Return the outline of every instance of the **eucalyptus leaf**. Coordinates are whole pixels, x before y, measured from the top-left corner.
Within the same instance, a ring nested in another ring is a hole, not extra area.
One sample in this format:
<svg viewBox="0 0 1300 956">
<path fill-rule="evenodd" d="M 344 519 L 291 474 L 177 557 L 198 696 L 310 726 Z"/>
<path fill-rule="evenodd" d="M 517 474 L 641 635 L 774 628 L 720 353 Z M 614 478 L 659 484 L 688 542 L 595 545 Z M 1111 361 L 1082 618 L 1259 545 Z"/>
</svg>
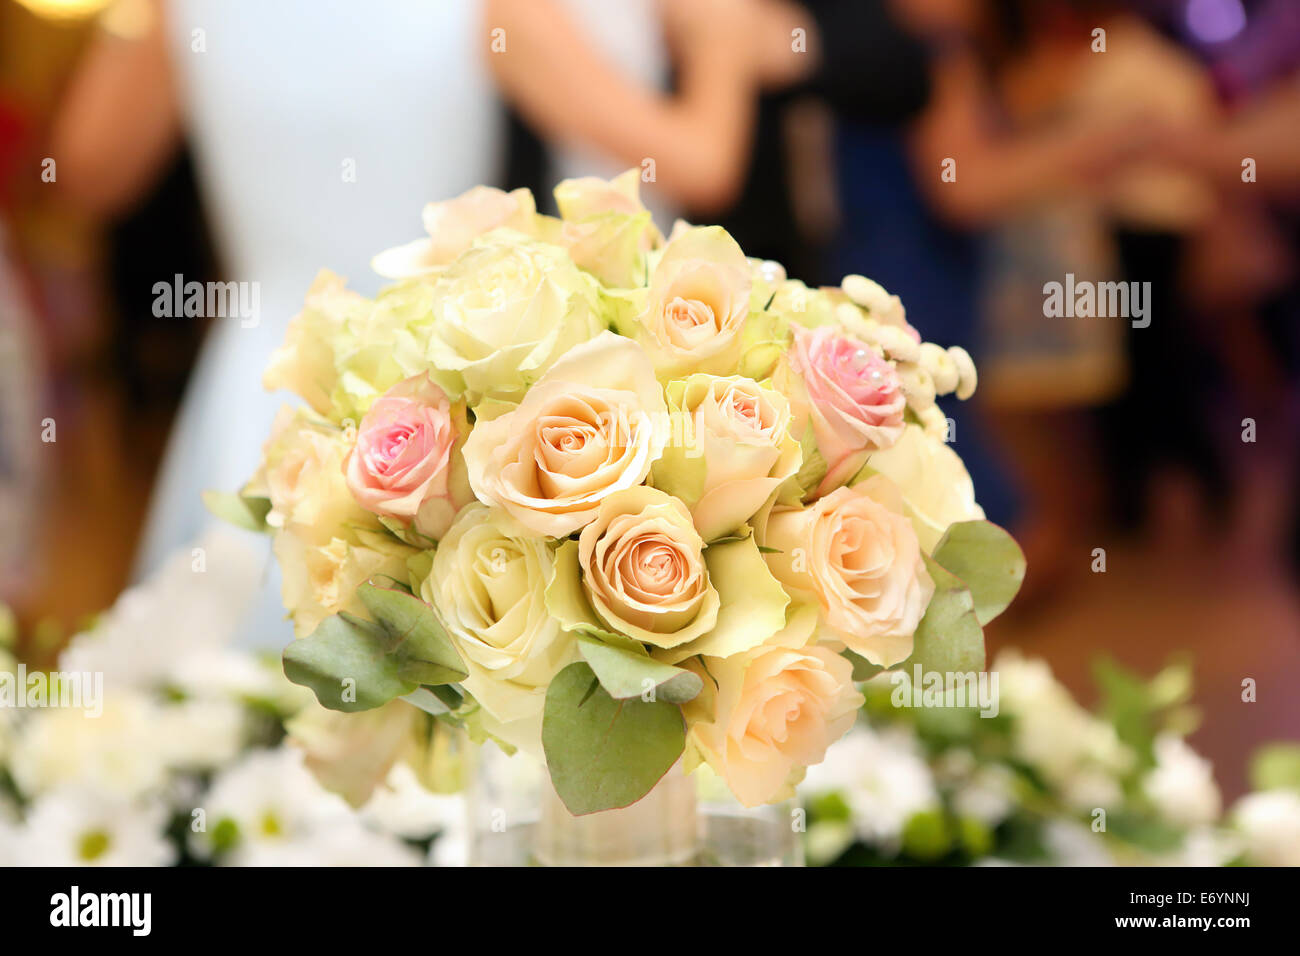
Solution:
<svg viewBox="0 0 1300 956">
<path fill-rule="evenodd" d="M 926 567 L 935 582 L 935 592 L 915 633 L 913 653 L 907 662 L 909 666 L 919 663 L 925 671 L 958 672 L 982 671 L 985 667 L 985 652 L 983 632 L 975 612 L 974 598 L 963 581 L 926 555 Z"/>
<path fill-rule="evenodd" d="M 685 745 L 685 727 L 680 707 L 662 699 L 647 703 L 638 697 L 617 701 L 598 684 L 589 664 L 575 661 L 554 677 L 547 691 L 542 728 L 542 740 L 552 785 L 569 812 L 576 816 L 628 806 L 647 794 L 680 757 Z"/>
<path fill-rule="evenodd" d="M 235 493 L 207 490 L 202 492 L 202 500 L 208 511 L 215 516 L 233 525 L 257 532 L 263 532 L 267 530 L 266 518 L 271 508 L 270 498 L 251 496 L 246 497 Z"/>
<path fill-rule="evenodd" d="M 879 665 L 874 664 L 852 651 L 846 649 L 840 652 L 852 665 L 852 680 L 856 682 L 865 682 L 887 669 Z"/>
<path fill-rule="evenodd" d="M 465 679 L 469 675 L 466 666 L 429 605 L 402 590 L 377 587 L 367 583 L 358 588 L 358 595 L 374 619 L 385 631 L 389 639 L 389 651 L 397 659 L 399 671 L 403 679 L 424 685 L 448 684 Z"/>
<path fill-rule="evenodd" d="M 1013 537 L 998 526 L 982 519 L 951 524 L 935 548 L 933 555 L 936 562 L 963 581 L 973 597 L 975 614 L 981 626 L 987 624 L 1001 613 L 1013 600 L 1021 585 L 1026 569 L 1025 557 Z"/>
<path fill-rule="evenodd" d="M 678 704 L 685 703 L 695 698 L 703 687 L 702 679 L 694 672 L 657 661 L 647 655 L 634 653 L 623 648 L 611 646 L 584 636 L 578 643 L 580 653 L 593 670 L 600 684 L 611 697 L 621 699 L 644 696 L 651 689 L 655 698 Z"/>
<path fill-rule="evenodd" d="M 416 682 L 404 679 L 400 672 L 401 662 L 389 654 L 389 638 L 378 625 L 354 618 L 335 615 L 325 619 L 313 633 L 290 644 L 282 654 L 285 676 L 294 683 L 310 688 L 322 706 L 333 710 L 349 712 L 368 710 L 416 690 Z"/>
</svg>

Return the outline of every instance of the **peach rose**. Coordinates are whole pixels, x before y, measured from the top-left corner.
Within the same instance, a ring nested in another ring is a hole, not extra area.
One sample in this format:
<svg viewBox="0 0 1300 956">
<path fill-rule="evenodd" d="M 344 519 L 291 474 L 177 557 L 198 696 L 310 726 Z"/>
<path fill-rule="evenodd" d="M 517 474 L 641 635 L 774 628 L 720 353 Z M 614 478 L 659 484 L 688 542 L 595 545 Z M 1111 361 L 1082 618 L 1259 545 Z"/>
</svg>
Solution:
<svg viewBox="0 0 1300 956">
<path fill-rule="evenodd" d="M 776 551 L 765 554 L 770 571 L 790 590 L 812 596 L 819 602 L 823 621 L 833 636 L 873 663 L 887 668 L 906 659 L 912 653 L 913 635 L 934 591 L 934 584 L 925 566 L 917 535 L 903 513 L 903 505 L 896 488 L 885 478 L 876 476 L 850 487 L 842 487 L 804 508 L 774 508 L 762 530 L 761 544 Z"/>
<path fill-rule="evenodd" d="M 494 187 L 476 186 L 454 199 L 426 204 L 421 218 L 429 236 L 382 252 L 371 261 L 372 269 L 385 278 L 406 278 L 430 272 L 451 262 L 468 249 L 477 237 L 496 228 L 506 227 L 530 233 L 536 216 L 535 200 L 528 189 L 517 189 L 507 193 Z"/>
<path fill-rule="evenodd" d="M 756 513 L 787 479 L 795 475 L 801 462 L 801 449 L 790 433 L 791 414 L 785 396 L 750 379 L 737 376 L 720 377 L 701 374 L 669 383 L 666 392 L 674 424 L 674 438 L 652 470 L 652 483 L 687 503 L 701 535 L 708 542 L 735 530 Z"/>
<path fill-rule="evenodd" d="M 563 180 L 554 189 L 555 200 L 561 216 L 565 221 L 576 221 L 607 213 L 634 215 L 646 211 L 639 194 L 640 172 L 639 168 L 631 168 L 611 180 L 604 180 L 597 177 L 583 177 Z"/>
<path fill-rule="evenodd" d="M 263 451 L 263 466 L 245 490 L 249 493 L 264 493 L 271 503 L 266 523 L 278 532 L 292 527 L 304 540 L 317 545 L 325 545 L 340 526 L 368 523 L 369 516 L 358 506 L 349 492 L 342 468 L 348 449 L 345 435 L 330 424 L 313 420 L 302 410 L 287 407 L 280 408 Z"/>
<path fill-rule="evenodd" d="M 423 374 L 401 381 L 373 403 L 357 430 L 356 442 L 344 465 L 348 487 L 358 504 L 372 513 L 414 522 L 419 532 L 437 538 L 445 532 L 460 507 L 470 499 L 463 470 L 463 461 L 455 454 L 457 439 L 466 429 L 463 422 L 458 429 L 454 409 L 442 390 Z"/>
<path fill-rule="evenodd" d="M 897 371 L 868 345 L 829 326 L 807 329 L 795 324 L 789 360 L 801 387 L 792 388 L 798 413 L 810 423 L 817 446 L 829 470 L 816 491 L 821 495 L 851 479 L 872 451 L 891 447 L 903 433 L 905 401 Z"/>
<path fill-rule="evenodd" d="M 670 241 L 653 273 L 643 311 L 622 329 L 640 340 L 661 378 L 668 379 L 696 372 L 727 374 L 734 372 L 740 356 L 740 334 L 749 313 L 752 284 L 751 269 L 741 249 L 726 231 L 716 226 L 689 229 Z"/>
<path fill-rule="evenodd" d="M 692 522 L 690 513 L 682 502 L 664 492 L 646 487 L 637 487 L 614 494 L 602 501 L 597 518 L 584 527 L 579 538 L 579 560 L 585 593 L 598 617 L 613 631 L 664 649 L 684 644 L 714 629 L 721 601 L 710 581 L 703 555 L 704 543 Z"/>
<path fill-rule="evenodd" d="M 791 797 L 804 768 L 823 761 L 828 747 L 850 729 L 864 700 L 852 682 L 852 666 L 846 658 L 825 646 L 814 645 L 798 649 L 765 645 L 724 659 L 708 658 L 704 692 L 684 708 L 689 725 L 688 760 L 705 761 L 721 776 L 740 803 L 751 807 Z"/>
<path fill-rule="evenodd" d="M 642 484 L 666 442 L 666 405 L 651 364 L 634 341 L 606 332 L 570 350 L 527 392 L 517 407 L 494 418 L 477 422 L 464 447 L 470 482 L 480 501 L 501 507 L 534 533 L 564 538 L 595 518 L 601 502 L 615 492 Z"/>
</svg>

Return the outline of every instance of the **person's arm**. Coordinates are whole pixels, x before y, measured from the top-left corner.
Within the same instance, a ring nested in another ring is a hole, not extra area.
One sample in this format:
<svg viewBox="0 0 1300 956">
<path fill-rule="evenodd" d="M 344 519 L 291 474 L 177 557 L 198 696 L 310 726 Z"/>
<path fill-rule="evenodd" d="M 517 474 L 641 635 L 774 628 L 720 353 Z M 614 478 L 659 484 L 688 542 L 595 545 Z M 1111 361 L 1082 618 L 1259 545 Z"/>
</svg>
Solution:
<svg viewBox="0 0 1300 956">
<path fill-rule="evenodd" d="M 1257 179 L 1249 187 L 1266 195 L 1289 197 L 1300 191 L 1300 84 L 1298 74 L 1282 82 L 1228 119 L 1171 129 L 1161 138 L 1160 144 L 1163 156 L 1211 177 L 1220 188 L 1234 189 L 1242 184 L 1243 161 L 1248 158 L 1255 160 Z"/>
<path fill-rule="evenodd" d="M 56 186 L 67 201 L 96 215 L 110 217 L 121 212 L 146 193 L 178 145 L 181 129 L 178 102 L 165 44 L 161 5 L 152 2 L 150 20 L 138 24 L 140 33 L 132 35 L 101 30 L 91 43 L 62 100 L 52 126 L 49 153 L 57 165 Z"/>
<path fill-rule="evenodd" d="M 910 145 L 918 183 L 938 214 L 958 226 L 977 227 L 1040 199 L 1088 186 L 1139 146 L 1145 138 L 1141 116 L 1090 116 L 1027 132 L 1002 135 L 990 130 L 987 115 L 991 93 L 972 54 L 955 52 L 942 58 L 934 68 L 934 93 L 930 104 L 910 133 Z M 940 177 L 945 160 L 955 161 L 955 178 L 949 182 Z"/>
<path fill-rule="evenodd" d="M 747 0 L 696 0 L 684 22 L 672 24 L 678 57 L 679 93 L 670 96 L 638 84 L 599 54 L 562 6 L 552 0 L 488 0 L 485 8 L 487 29 L 504 29 L 505 52 L 488 53 L 488 63 L 504 95 L 543 138 L 591 146 L 632 167 L 648 159 L 654 159 L 657 185 L 677 202 L 705 213 L 727 207 L 742 187 L 747 166 L 755 106 L 755 86 L 749 41 L 752 12 Z"/>
</svg>

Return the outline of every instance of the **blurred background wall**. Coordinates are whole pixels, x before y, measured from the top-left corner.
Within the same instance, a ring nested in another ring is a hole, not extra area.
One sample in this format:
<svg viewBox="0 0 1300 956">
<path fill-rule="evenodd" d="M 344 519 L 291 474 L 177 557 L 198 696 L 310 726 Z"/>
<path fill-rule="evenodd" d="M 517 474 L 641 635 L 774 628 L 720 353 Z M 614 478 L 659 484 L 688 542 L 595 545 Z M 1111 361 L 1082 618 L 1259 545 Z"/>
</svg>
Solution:
<svg viewBox="0 0 1300 956">
<path fill-rule="evenodd" d="M 1296 459 L 1300 420 L 1300 5 L 1289 0 L 806 0 L 453 1 L 464 36 L 412 35 L 391 50 L 384 74 L 356 75 L 280 42 L 281 71 L 258 74 L 266 50 L 248 60 L 249 75 L 200 75 L 160 38 L 168 16 L 174 37 L 250 45 L 229 5 L 118 0 L 0 0 L 0 598 L 17 608 L 32 660 L 47 660 L 61 638 L 126 586 L 170 427 L 213 318 L 155 317 L 153 284 L 162 279 L 257 279 L 231 272 L 248 242 L 229 228 L 216 243 L 208 226 L 223 149 L 255 157 L 276 148 L 274 139 L 195 140 L 196 110 L 238 87 L 250 129 L 346 131 L 361 118 L 314 100 L 313 76 L 336 69 L 357 86 L 443 82 L 403 67 L 452 42 L 465 61 L 443 56 L 448 81 L 485 62 L 498 93 L 484 122 L 502 131 L 468 180 L 532 187 L 541 199 L 558 178 L 654 164 L 646 196 L 666 229 L 673 215 L 725 224 L 749 253 L 775 259 L 812 284 L 862 272 L 896 293 L 928 340 L 966 346 L 981 368 L 976 399 L 947 409 L 985 510 L 1016 533 L 1030 560 L 1023 600 L 990 630 L 991 648 L 1015 644 L 1047 659 L 1079 697 L 1091 698 L 1091 665 L 1103 653 L 1149 674 L 1175 654 L 1193 658 L 1203 722 L 1192 742 L 1213 759 L 1228 797 L 1244 789 L 1244 756 L 1262 740 L 1300 737 L 1300 621 Z M 383 52 L 412 4 L 282 3 L 322 31 Z M 1149 290 L 1145 316 L 1048 316 L 1043 284 L 1076 280 L 1133 282 Z M 322 189 L 317 230 L 347 234 L 356 209 Z M 411 195 L 389 245 L 411 238 L 427 195 Z M 443 105 L 430 89 L 428 110 L 470 109 L 471 94 L 448 82 Z M 403 103 L 398 130 L 422 127 L 422 108 Z M 498 56 L 488 45 L 498 27 L 508 42 Z M 1257 700 L 1242 702 L 1244 679 L 1257 682 Z M 248 424 L 246 440 L 256 446 L 265 430 Z"/>
</svg>

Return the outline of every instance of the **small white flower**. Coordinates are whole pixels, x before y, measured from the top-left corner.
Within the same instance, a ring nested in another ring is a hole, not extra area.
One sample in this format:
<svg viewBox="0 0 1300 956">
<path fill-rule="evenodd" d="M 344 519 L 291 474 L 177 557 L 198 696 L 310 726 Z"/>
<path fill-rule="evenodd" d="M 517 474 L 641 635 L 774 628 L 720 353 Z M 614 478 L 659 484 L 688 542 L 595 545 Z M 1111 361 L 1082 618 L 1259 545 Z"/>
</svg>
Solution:
<svg viewBox="0 0 1300 956">
<path fill-rule="evenodd" d="M 1155 741 L 1156 764 L 1143 783 L 1144 792 L 1164 817 L 1181 826 L 1192 827 L 1211 823 L 1217 819 L 1221 811 L 1221 798 L 1214 780 L 1212 765 L 1188 746 L 1182 738 L 1171 734 L 1161 734 Z"/>
<path fill-rule="evenodd" d="M 997 826 L 1014 812 L 1018 804 L 1015 794 L 1015 774 L 1009 767 L 1001 764 L 986 764 L 977 768 L 968 781 L 958 787 L 953 796 L 953 808 L 959 815 L 976 819 L 991 828 Z"/>
<path fill-rule="evenodd" d="M 422 785 L 409 765 L 399 762 L 392 767 L 383 785 L 378 787 L 360 812 L 363 821 L 384 832 L 410 839 L 424 839 L 434 834 L 465 829 L 467 808 L 461 794 L 434 794 Z"/>
<path fill-rule="evenodd" d="M 849 803 L 859 838 L 888 852 L 896 851 L 904 824 L 913 814 L 938 807 L 940 801 L 931 773 L 911 732 L 901 727 L 878 731 L 860 723 L 846 736 L 830 748 L 823 763 L 810 767 L 801 789 L 805 795 L 839 791 Z"/>
<path fill-rule="evenodd" d="M 14 746 L 9 769 L 22 792 L 31 797 L 63 786 L 77 784 L 99 792 L 130 798 L 158 789 L 165 781 L 168 769 L 158 731 L 158 706 L 139 694 L 106 692 L 101 716 L 94 718 L 83 710 L 67 708 L 33 711 L 20 727 Z"/>
<path fill-rule="evenodd" d="M 1253 863 L 1269 866 L 1300 866 L 1300 793 L 1287 790 L 1269 790 L 1250 794 L 1242 798 L 1234 805 L 1230 816 L 1235 829 L 1241 834 L 1247 856 Z"/>
<path fill-rule="evenodd" d="M 320 830 L 349 823 L 354 813 L 341 798 L 324 790 L 304 766 L 302 752 L 294 748 L 254 751 L 220 773 L 201 802 L 206 822 L 205 830 L 191 836 L 194 852 L 206 858 L 219 849 L 236 849 L 235 861 L 264 844 L 290 843 L 309 837 Z"/>
<path fill-rule="evenodd" d="M 127 800 L 110 794 L 77 788 L 63 788 L 42 796 L 30 808 L 25 823 L 14 832 L 11 864 L 21 866 L 168 866 L 174 861 L 175 850 L 164 834 L 168 819 L 166 809 L 159 803 Z"/>
<path fill-rule="evenodd" d="M 243 707 L 234 700 L 195 700 L 182 701 L 159 708 L 156 729 L 162 757 L 171 768 L 187 770 L 213 768 L 228 764 L 238 755 L 244 744 L 245 714 Z"/>
<path fill-rule="evenodd" d="M 353 818 L 303 834 L 289 840 L 254 843 L 230 860 L 234 865 L 252 867 L 403 867 L 421 865 L 420 853 L 389 835 L 369 830 Z"/>
</svg>

